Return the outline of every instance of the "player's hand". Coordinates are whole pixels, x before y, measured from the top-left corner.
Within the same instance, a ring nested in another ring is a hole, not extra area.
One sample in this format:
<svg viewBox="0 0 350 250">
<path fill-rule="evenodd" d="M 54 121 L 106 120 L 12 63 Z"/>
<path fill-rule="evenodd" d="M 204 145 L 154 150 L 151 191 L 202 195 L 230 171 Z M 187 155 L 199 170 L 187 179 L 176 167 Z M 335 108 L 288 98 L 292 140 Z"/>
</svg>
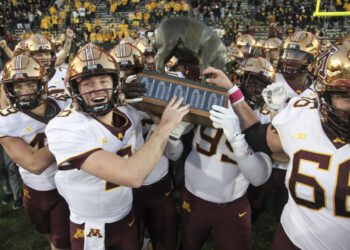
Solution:
<svg viewBox="0 0 350 250">
<path fill-rule="evenodd" d="M 232 88 L 234 85 L 223 71 L 216 69 L 212 67 L 207 67 L 203 72 L 206 78 L 207 77 L 206 81 L 207 83 L 215 85 L 219 87 L 222 87 L 228 90 Z"/>
<path fill-rule="evenodd" d="M 124 101 L 127 103 L 142 101 L 142 97 L 147 91 L 145 85 L 137 81 L 137 75 L 131 75 L 127 77 L 123 85 L 122 90 L 122 91 L 125 95 L 126 100 Z"/>
<path fill-rule="evenodd" d="M 164 128 L 170 134 L 171 131 L 176 128 L 176 127 L 182 120 L 185 115 L 189 113 L 189 105 L 186 105 L 182 106 L 183 101 L 183 97 L 178 98 L 178 99 L 174 96 L 170 101 L 166 107 L 161 118 L 161 120 L 159 126 L 160 127 Z"/>
<path fill-rule="evenodd" d="M 240 126 L 239 119 L 232 109 L 230 109 L 223 107 L 215 105 L 213 105 L 211 110 L 210 111 L 210 118 L 213 123 L 214 128 L 221 129 L 223 129 L 225 135 L 229 142 L 232 143 L 239 134 L 241 134 L 241 130 Z"/>
<path fill-rule="evenodd" d="M 285 86 L 282 82 L 276 82 L 269 85 L 262 91 L 262 95 L 265 102 L 266 106 L 274 111 L 278 111 L 284 108 L 285 107 L 288 96 L 287 90 Z"/>
<path fill-rule="evenodd" d="M 7 44 L 6 39 L 5 41 L 4 39 L 0 41 L 0 47 L 3 49 L 7 47 Z"/>
<path fill-rule="evenodd" d="M 240 126 L 239 119 L 232 109 L 228 109 L 217 105 L 213 105 L 210 111 L 210 118 L 213 122 L 213 126 L 218 129 L 222 128 L 227 139 L 232 147 L 234 152 L 234 156 L 239 157 L 245 155 L 250 152 L 249 147 L 245 139 L 244 134 L 242 134 Z"/>
<path fill-rule="evenodd" d="M 74 31 L 71 29 L 69 27 L 66 31 L 66 38 L 71 40 L 72 38 L 73 40 L 74 35 Z"/>
</svg>

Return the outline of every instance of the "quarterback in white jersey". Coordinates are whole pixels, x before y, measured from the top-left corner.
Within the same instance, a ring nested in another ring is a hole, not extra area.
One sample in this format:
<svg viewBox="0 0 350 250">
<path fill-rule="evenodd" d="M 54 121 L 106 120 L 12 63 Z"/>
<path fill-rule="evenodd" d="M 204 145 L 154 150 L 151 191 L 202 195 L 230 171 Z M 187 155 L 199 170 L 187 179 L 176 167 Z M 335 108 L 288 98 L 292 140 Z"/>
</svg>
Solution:
<svg viewBox="0 0 350 250">
<path fill-rule="evenodd" d="M 5 92 L 11 104 L 12 105 L 0 112 L 0 142 L 11 158 L 20 166 L 19 170 L 24 183 L 24 205 L 27 211 L 28 216 L 39 232 L 48 235 L 53 249 L 58 248 L 66 248 L 70 246 L 69 237 L 69 222 L 68 218 L 69 213 L 67 204 L 57 192 L 55 183 L 54 176 L 57 171 L 57 165 L 47 147 L 46 139 L 44 131 L 48 122 L 70 104 L 70 100 L 65 96 L 60 96 L 59 98 L 45 97 L 46 73 L 44 67 L 40 65 L 38 61 L 27 56 L 20 55 L 13 58 L 5 67 L 2 82 Z M 20 138 L 27 143 L 28 147 L 23 149 L 19 148 L 15 138 Z"/>
<path fill-rule="evenodd" d="M 319 100 L 302 97 L 293 98 L 285 109 L 274 118 L 272 122 L 278 133 L 274 132 L 271 126 L 257 125 L 252 117 L 252 111 L 243 106 L 237 107 L 236 111 L 245 127 L 249 127 L 246 131 L 246 135 L 252 146 L 263 148 L 267 151 L 278 152 L 285 152 L 291 159 L 288 168 L 286 180 L 289 196 L 288 202 L 284 208 L 281 219 L 281 224 L 276 231 L 273 249 L 345 249 L 349 248 L 350 222 L 350 209 L 348 201 L 350 193 L 349 185 L 350 125 L 350 78 L 349 74 L 350 60 L 349 56 L 350 48 L 349 38 L 344 38 L 319 57 L 316 64 L 317 80 L 315 87 Z M 255 139 L 260 135 L 260 140 Z"/>
<path fill-rule="evenodd" d="M 103 249 L 113 247 L 119 249 L 137 249 L 137 235 L 134 216 L 132 210 L 132 191 L 130 187 L 140 187 L 146 178 L 159 161 L 164 150 L 171 131 L 181 120 L 184 115 L 188 113 L 188 106 L 180 107 L 182 99 L 177 101 L 173 98 L 165 110 L 159 125 L 150 138 L 143 146 L 140 118 L 139 113 L 130 106 L 116 106 L 118 90 L 118 79 L 119 67 L 113 57 L 96 45 L 87 44 L 78 53 L 69 66 L 69 84 L 72 95 L 76 102 L 76 108 L 64 111 L 48 124 L 46 131 L 50 150 L 54 155 L 58 163 L 60 172 L 56 176 L 58 190 L 67 200 L 71 213 L 71 244 L 73 249 Z"/>
</svg>

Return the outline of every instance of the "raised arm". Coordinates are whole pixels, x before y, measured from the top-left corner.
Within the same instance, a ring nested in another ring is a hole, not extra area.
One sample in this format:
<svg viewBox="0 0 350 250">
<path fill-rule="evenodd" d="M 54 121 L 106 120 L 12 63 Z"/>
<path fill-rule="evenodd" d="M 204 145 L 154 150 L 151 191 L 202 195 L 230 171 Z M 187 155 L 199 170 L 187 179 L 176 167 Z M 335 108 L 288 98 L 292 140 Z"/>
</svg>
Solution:
<svg viewBox="0 0 350 250">
<path fill-rule="evenodd" d="M 66 36 L 65 43 L 62 49 L 57 55 L 55 65 L 57 67 L 63 64 L 64 63 L 68 53 L 69 53 L 71 46 L 72 40 L 74 36 L 74 34 L 73 30 L 69 29 L 67 29 L 66 32 Z"/>
<path fill-rule="evenodd" d="M 6 40 L 1 40 L 0 42 L 0 46 L 4 51 L 9 58 L 10 59 L 12 59 L 14 57 L 14 53 L 7 45 Z"/>
<path fill-rule="evenodd" d="M 234 111 L 239 119 L 241 128 L 246 137 L 247 141 L 254 151 L 263 152 L 269 154 L 272 152 L 279 153 L 283 152 L 282 144 L 278 135 L 272 128 L 271 124 L 261 124 L 251 108 L 249 106 L 244 100 L 244 97 L 238 86 L 232 83 L 223 71 L 210 67 L 206 69 L 202 72 L 210 77 L 206 79 L 208 83 L 227 89 L 230 98 L 230 102 L 232 106 Z"/>
</svg>

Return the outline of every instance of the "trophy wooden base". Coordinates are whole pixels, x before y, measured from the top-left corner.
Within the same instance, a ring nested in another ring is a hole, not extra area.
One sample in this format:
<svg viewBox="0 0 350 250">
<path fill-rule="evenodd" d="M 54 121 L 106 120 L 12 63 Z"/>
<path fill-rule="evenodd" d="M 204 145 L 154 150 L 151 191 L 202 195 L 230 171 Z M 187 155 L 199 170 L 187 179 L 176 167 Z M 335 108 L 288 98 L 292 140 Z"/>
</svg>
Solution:
<svg viewBox="0 0 350 250">
<path fill-rule="evenodd" d="M 138 75 L 138 80 L 146 86 L 147 92 L 143 98 L 143 101 L 138 103 L 133 104 L 137 109 L 150 112 L 160 116 L 171 98 L 175 96 L 184 98 L 184 104 L 190 104 L 190 113 L 184 117 L 184 121 L 190 122 L 194 124 L 202 125 L 208 127 L 212 127 L 212 123 L 209 117 L 209 111 L 213 105 L 217 105 L 227 107 L 228 101 L 228 96 L 225 89 L 210 85 L 203 84 L 185 79 L 175 77 L 161 74 L 154 72 L 144 72 Z"/>
</svg>

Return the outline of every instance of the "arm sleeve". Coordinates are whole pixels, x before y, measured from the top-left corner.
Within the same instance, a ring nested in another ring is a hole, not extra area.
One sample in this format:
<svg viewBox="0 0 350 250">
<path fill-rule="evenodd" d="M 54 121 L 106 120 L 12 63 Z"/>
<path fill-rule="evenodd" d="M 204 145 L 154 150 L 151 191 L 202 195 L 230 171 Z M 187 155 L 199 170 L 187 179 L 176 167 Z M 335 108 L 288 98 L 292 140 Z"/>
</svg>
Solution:
<svg viewBox="0 0 350 250">
<path fill-rule="evenodd" d="M 270 175 L 272 170 L 272 161 L 270 157 L 266 154 L 261 152 L 255 152 L 250 148 L 243 135 L 241 134 L 236 137 L 235 141 L 230 143 L 233 149 L 233 155 L 236 162 L 240 170 L 244 176 L 252 185 L 257 186 L 261 185 L 266 182 Z"/>
<path fill-rule="evenodd" d="M 237 157 L 235 157 L 236 163 L 237 161 L 238 166 L 245 177 L 252 185 L 257 186 L 264 184 L 267 181 L 271 174 L 272 168 L 272 162 L 270 157 L 264 153 L 260 152 L 255 153 L 251 151 L 251 152 L 245 155 Z"/>
<path fill-rule="evenodd" d="M 257 123 L 253 125 L 244 130 L 243 133 L 245 136 L 247 142 L 250 146 L 255 152 L 262 152 L 270 156 L 272 152 L 268 145 L 266 136 L 267 134 L 267 129 L 270 124 L 270 123 L 265 124 Z"/>
</svg>

